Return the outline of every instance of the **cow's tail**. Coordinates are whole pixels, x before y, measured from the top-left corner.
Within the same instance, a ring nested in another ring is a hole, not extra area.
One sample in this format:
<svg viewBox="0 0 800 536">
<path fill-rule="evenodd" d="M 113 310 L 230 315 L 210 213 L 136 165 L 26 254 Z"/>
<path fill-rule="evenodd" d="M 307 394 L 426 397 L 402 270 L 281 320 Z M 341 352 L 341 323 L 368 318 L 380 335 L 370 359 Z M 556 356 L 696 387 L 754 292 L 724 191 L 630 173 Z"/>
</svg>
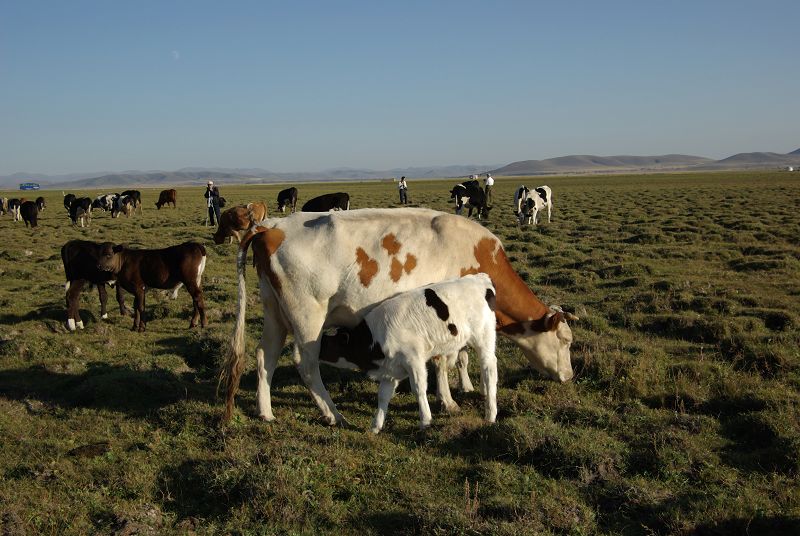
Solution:
<svg viewBox="0 0 800 536">
<path fill-rule="evenodd" d="M 238 300 L 235 326 L 219 375 L 218 388 L 224 384 L 226 395 L 226 407 L 222 423 L 228 423 L 233 413 L 234 400 L 244 368 L 246 308 L 246 291 L 245 268 L 248 248 L 253 238 L 258 233 L 251 231 L 241 241 L 237 257 L 238 291 Z"/>
</svg>

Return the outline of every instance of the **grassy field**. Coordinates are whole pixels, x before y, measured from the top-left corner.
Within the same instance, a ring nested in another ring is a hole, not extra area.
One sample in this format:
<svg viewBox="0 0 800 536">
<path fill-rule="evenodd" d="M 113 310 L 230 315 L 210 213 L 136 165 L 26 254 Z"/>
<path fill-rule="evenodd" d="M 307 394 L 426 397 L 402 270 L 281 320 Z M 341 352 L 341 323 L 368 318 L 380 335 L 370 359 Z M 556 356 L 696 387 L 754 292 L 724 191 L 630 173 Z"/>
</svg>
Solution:
<svg viewBox="0 0 800 536">
<path fill-rule="evenodd" d="M 127 219 L 98 214 L 87 229 L 70 226 L 59 192 L 42 192 L 49 204 L 36 231 L 0 216 L 0 532 L 7 534 L 217 534 L 539 534 L 799 534 L 800 523 L 800 180 L 789 173 L 704 174 L 531 178 L 496 181 L 494 209 L 485 225 L 501 238 L 518 272 L 545 302 L 564 306 L 582 318 L 573 325 L 575 381 L 562 385 L 538 378 L 516 347 L 499 339 L 498 423 L 483 424 L 481 395 L 453 393 L 463 410 L 458 416 L 435 415 L 432 429 L 418 432 L 416 402 L 407 390 L 393 399 L 386 430 L 377 437 L 367 431 L 376 401 L 376 385 L 356 373 L 322 368 L 326 386 L 355 429 L 326 428 L 292 365 L 287 347 L 276 371 L 272 401 L 278 421 L 269 425 L 255 419 L 254 347 L 261 328 L 254 272 L 248 272 L 248 368 L 232 425 L 220 429 L 221 401 L 216 395 L 215 371 L 232 328 L 235 303 L 235 245 L 213 245 L 204 221 L 202 188 L 178 188 L 178 209 L 155 210 L 156 190 L 143 190 L 144 214 Z M 97 292 L 84 292 L 80 307 L 86 330 L 67 333 L 60 245 L 75 237 L 155 248 L 195 239 L 209 250 L 204 289 L 210 327 L 188 331 L 192 301 L 183 289 L 175 302 L 155 290 L 148 295 L 146 334 L 131 333 L 132 319 L 113 312 L 101 322 Z M 510 211 L 513 188 L 519 184 L 552 186 L 555 206 L 552 223 L 519 230 Z M 397 191 L 391 182 L 299 186 L 301 203 L 322 192 L 348 190 L 353 208 L 396 206 Z M 449 181 L 409 182 L 411 203 L 449 211 Z M 266 199 L 274 211 L 277 186 L 231 187 L 220 185 L 229 204 Z"/>
</svg>

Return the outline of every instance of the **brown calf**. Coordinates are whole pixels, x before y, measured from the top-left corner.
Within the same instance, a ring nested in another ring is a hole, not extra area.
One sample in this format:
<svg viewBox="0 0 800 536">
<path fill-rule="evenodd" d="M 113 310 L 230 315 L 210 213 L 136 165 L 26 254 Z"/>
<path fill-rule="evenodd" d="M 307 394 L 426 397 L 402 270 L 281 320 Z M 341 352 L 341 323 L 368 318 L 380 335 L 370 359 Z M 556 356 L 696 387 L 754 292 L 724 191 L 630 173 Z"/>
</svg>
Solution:
<svg viewBox="0 0 800 536">
<path fill-rule="evenodd" d="M 160 192 L 158 201 L 155 204 L 159 210 L 163 206 L 169 203 L 173 204 L 173 208 L 176 208 L 176 199 L 177 193 L 175 189 L 171 189 L 167 190 Z"/>
<path fill-rule="evenodd" d="M 192 298 L 194 307 L 190 328 L 195 326 L 199 316 L 202 327 L 206 327 L 206 317 L 201 284 L 201 279 L 206 263 L 205 247 L 192 241 L 162 249 L 143 250 L 129 249 L 125 246 L 107 242 L 103 244 L 97 264 L 98 269 L 113 274 L 118 285 L 134 295 L 134 321 L 132 330 L 141 332 L 145 330 L 144 312 L 145 302 L 145 291 L 149 288 L 177 290 L 181 284 L 185 285 Z"/>
<path fill-rule="evenodd" d="M 215 244 L 222 244 L 227 237 L 236 237 L 237 242 L 241 241 L 242 232 L 250 229 L 253 225 L 266 219 L 267 215 L 267 207 L 265 203 L 261 202 L 257 202 L 246 205 L 240 205 L 229 209 L 222 213 L 217 231 L 213 236 Z"/>
</svg>

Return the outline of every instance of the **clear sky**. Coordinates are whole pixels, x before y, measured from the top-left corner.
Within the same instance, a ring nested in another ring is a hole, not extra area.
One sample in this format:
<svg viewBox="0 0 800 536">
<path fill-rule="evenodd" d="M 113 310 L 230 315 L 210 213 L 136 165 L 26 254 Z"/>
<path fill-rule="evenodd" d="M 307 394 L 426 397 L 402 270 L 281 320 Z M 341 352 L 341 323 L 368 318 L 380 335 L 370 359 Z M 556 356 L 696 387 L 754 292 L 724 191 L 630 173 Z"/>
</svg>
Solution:
<svg viewBox="0 0 800 536">
<path fill-rule="evenodd" d="M 746 151 L 789 152 L 800 145 L 800 1 L 688 1 L 572 2 L 438 0 L 391 2 L 377 1 L 71 1 L 0 0 L 0 175 L 20 171 L 48 173 L 141 169 L 175 169 L 186 166 L 260 167 L 275 171 L 312 171 L 342 166 L 374 168 L 460 164 L 499 164 L 573 154 L 651 154 L 684 153 L 719 158 Z"/>
</svg>

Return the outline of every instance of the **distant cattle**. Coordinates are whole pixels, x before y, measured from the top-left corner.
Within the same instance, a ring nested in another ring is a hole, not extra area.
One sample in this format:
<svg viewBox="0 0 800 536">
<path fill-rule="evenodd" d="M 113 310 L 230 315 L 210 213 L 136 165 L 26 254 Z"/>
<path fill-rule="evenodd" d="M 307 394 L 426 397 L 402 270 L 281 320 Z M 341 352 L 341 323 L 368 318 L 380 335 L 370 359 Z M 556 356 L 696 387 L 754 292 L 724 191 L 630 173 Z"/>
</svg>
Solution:
<svg viewBox="0 0 800 536">
<path fill-rule="evenodd" d="M 63 201 L 64 207 L 69 214 L 71 206 L 72 205 L 72 201 L 76 199 L 75 195 L 70 193 L 65 195 Z"/>
<path fill-rule="evenodd" d="M 342 192 L 337 193 L 323 194 L 323 195 L 313 198 L 304 204 L 301 210 L 303 212 L 326 212 L 334 210 L 349 210 L 350 204 L 349 194 Z"/>
<path fill-rule="evenodd" d="M 168 189 L 160 192 L 158 201 L 155 204 L 159 211 L 161 207 L 171 202 L 173 208 L 176 208 L 176 199 L 177 193 L 175 189 Z"/>
<path fill-rule="evenodd" d="M 106 283 L 113 283 L 114 279 L 113 274 L 99 269 L 98 264 L 103 244 L 80 240 L 72 240 L 63 245 L 61 249 L 61 255 L 66 277 L 67 328 L 73 332 L 76 328 L 84 329 L 83 322 L 79 315 L 79 303 L 80 293 L 86 284 L 97 286 L 101 305 L 101 318 L 108 318 L 106 306 L 107 298 Z M 121 315 L 126 315 L 127 311 L 125 307 L 121 288 L 117 286 L 116 295 Z"/>
<path fill-rule="evenodd" d="M 280 191 L 277 197 L 278 208 L 282 214 L 285 212 L 286 208 L 290 208 L 292 213 L 294 214 L 298 197 L 298 191 L 296 187 L 292 187 Z"/>
<path fill-rule="evenodd" d="M 471 217 L 474 208 L 477 213 L 477 218 L 488 217 L 488 213 L 491 207 L 487 206 L 485 192 L 480 186 L 479 181 L 475 180 L 459 184 L 453 187 L 450 192 L 452 201 L 454 200 L 456 214 L 460 214 L 464 208 L 468 208 L 468 216 Z"/>
<path fill-rule="evenodd" d="M 116 218 L 123 212 L 128 218 L 131 213 L 135 213 L 135 201 L 133 197 L 129 195 L 120 194 L 119 196 L 115 198 L 111 214 L 112 218 Z"/>
<path fill-rule="evenodd" d="M 227 237 L 234 238 L 239 242 L 243 233 L 255 224 L 264 220 L 267 216 L 267 207 L 265 203 L 261 202 L 257 202 L 230 208 L 221 214 L 217 232 L 213 235 L 213 239 L 216 244 L 222 244 Z"/>
<path fill-rule="evenodd" d="M 111 193 L 109 194 L 104 194 L 97 197 L 92 203 L 92 208 L 109 212 L 113 211 L 115 202 L 117 197 L 119 197 L 119 194 Z"/>
<path fill-rule="evenodd" d="M 74 226 L 77 225 L 79 219 L 82 227 L 84 227 L 84 224 L 89 225 L 91 221 L 92 209 L 92 200 L 87 197 L 83 198 L 75 198 L 72 202 L 69 211 L 70 218 Z"/>
<path fill-rule="evenodd" d="M 13 198 L 8 200 L 8 209 L 13 217 L 13 221 L 20 221 L 21 219 L 20 209 L 22 204 L 25 200 L 24 198 L 22 199 L 17 198 Z"/>
<path fill-rule="evenodd" d="M 31 229 L 38 226 L 38 214 L 39 210 L 36 203 L 32 201 L 26 201 L 21 204 L 19 211 L 22 219 L 23 219 L 27 228 L 30 224 Z"/>
<path fill-rule="evenodd" d="M 548 224 L 551 220 L 552 198 L 552 193 L 550 187 L 545 185 L 533 189 L 532 191 L 523 186 L 517 191 L 521 195 L 523 187 L 526 194 L 524 201 L 516 202 L 517 196 L 515 196 L 515 202 L 519 208 L 518 216 L 520 225 L 524 223 L 536 225 L 539 211 L 547 208 L 548 216 Z"/>
<path fill-rule="evenodd" d="M 137 208 L 140 214 L 142 210 L 141 194 L 139 190 L 127 190 L 122 192 L 121 192 L 120 196 L 129 196 L 132 201 L 133 213 L 135 214 Z"/>
<path fill-rule="evenodd" d="M 101 270 L 113 275 L 118 285 L 134 295 L 134 314 L 133 331 L 144 332 L 146 324 L 144 319 L 145 295 L 147 289 L 171 289 L 175 292 L 183 284 L 193 299 L 194 310 L 190 324 L 190 328 L 195 326 L 199 318 L 202 326 L 206 327 L 206 316 L 201 284 L 201 280 L 206 261 L 206 250 L 202 245 L 192 242 L 187 242 L 182 244 L 162 249 L 130 249 L 123 245 L 103 243 L 97 267 Z"/>
<path fill-rule="evenodd" d="M 5 215 L 8 210 L 8 199 L 4 197 L 0 197 L 0 215 Z"/>
<path fill-rule="evenodd" d="M 39 196 L 35 201 L 35 203 L 37 207 L 39 212 L 43 211 L 46 207 L 46 202 L 44 198 L 44 197 Z"/>
</svg>

